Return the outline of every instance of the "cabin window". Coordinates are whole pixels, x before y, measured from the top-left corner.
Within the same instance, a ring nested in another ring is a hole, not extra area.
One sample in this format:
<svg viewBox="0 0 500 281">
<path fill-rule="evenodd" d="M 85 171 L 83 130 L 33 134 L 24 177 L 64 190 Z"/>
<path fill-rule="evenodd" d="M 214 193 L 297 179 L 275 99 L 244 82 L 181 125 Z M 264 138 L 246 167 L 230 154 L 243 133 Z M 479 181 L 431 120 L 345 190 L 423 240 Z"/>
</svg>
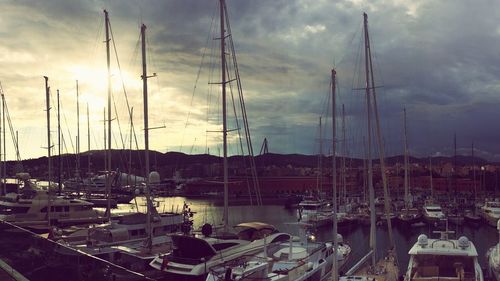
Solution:
<svg viewBox="0 0 500 281">
<path fill-rule="evenodd" d="M 8 215 L 9 214 L 18 214 L 27 213 L 30 207 L 0 207 L 0 214 Z"/>
<path fill-rule="evenodd" d="M 130 232 L 131 236 L 137 236 L 138 234 L 138 230 L 131 230 Z"/>
<path fill-rule="evenodd" d="M 55 212 L 62 212 L 63 211 L 63 207 L 61 206 L 56 206 L 55 208 Z"/>
<path fill-rule="evenodd" d="M 64 206 L 64 212 L 69 212 L 69 206 Z"/>
</svg>

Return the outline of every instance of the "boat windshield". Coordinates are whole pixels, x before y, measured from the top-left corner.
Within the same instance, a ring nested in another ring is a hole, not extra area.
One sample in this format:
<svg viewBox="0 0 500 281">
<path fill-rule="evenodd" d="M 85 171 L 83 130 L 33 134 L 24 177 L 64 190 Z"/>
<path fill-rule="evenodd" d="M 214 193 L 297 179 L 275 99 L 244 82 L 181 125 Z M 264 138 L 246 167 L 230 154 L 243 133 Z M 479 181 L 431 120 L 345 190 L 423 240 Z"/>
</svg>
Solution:
<svg viewBox="0 0 500 281">
<path fill-rule="evenodd" d="M 474 257 L 464 256 L 460 256 L 419 254 L 413 256 L 414 260 L 411 276 L 411 280 L 415 281 L 428 279 L 432 277 L 446 277 L 448 280 L 460 280 L 473 281 L 475 276 L 474 272 Z"/>
<path fill-rule="evenodd" d="M 427 209 L 426 210 L 429 212 L 441 212 L 441 208 L 436 206 L 429 206 L 425 208 Z"/>
<path fill-rule="evenodd" d="M 500 208 L 500 202 L 487 202 L 487 207 L 494 208 Z"/>
</svg>

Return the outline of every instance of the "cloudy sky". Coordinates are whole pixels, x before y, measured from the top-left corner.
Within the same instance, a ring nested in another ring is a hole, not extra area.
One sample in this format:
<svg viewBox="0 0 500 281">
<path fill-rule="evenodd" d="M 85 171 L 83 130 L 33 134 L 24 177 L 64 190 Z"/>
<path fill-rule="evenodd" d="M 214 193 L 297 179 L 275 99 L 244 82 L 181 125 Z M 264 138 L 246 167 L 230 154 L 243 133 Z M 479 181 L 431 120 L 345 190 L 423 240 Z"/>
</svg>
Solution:
<svg viewBox="0 0 500 281">
<path fill-rule="evenodd" d="M 374 1 L 352 0 L 226 0 L 254 147 L 258 152 L 264 138 L 268 139 L 270 152 L 316 154 L 319 150 L 319 116 L 328 119 L 330 68 L 337 68 L 339 88 L 338 104 L 345 104 L 346 151 L 350 155 L 361 155 L 366 134 L 366 117 L 363 91 L 355 90 L 363 85 L 362 12 L 368 13 L 378 101 L 384 145 L 389 155 L 400 154 L 403 146 L 403 107 L 407 108 L 408 138 L 411 153 L 416 156 L 453 155 L 453 136 L 456 132 L 458 154 L 470 154 L 471 142 L 475 143 L 476 155 L 500 162 L 500 53 L 500 10 L 496 1 L 442 0 L 378 0 Z M 139 38 L 140 23 L 147 24 L 148 72 L 158 76 L 149 79 L 150 127 L 164 127 L 150 132 L 150 148 L 160 151 L 181 151 L 187 153 L 220 153 L 220 121 L 220 96 L 217 85 L 209 84 L 219 82 L 218 55 L 218 35 L 212 31 L 219 29 L 217 0 L 137 0 L 83 1 L 49 0 L 45 1 L 3 0 L 0 5 L 0 78 L 14 129 L 18 131 L 21 158 L 46 156 L 46 134 L 44 76 L 48 76 L 51 89 L 52 140 L 56 142 L 56 89 L 61 91 L 61 124 L 64 140 L 63 152 L 74 153 L 77 133 L 76 79 L 79 83 L 81 151 L 87 151 L 87 103 L 89 107 L 91 149 L 103 149 L 103 113 L 106 103 L 106 63 L 104 37 L 103 8 L 109 11 L 115 49 L 111 50 L 113 94 L 113 148 L 129 147 L 130 129 L 125 93 L 134 112 L 133 118 L 139 146 L 143 147 L 141 60 Z M 328 152 L 331 130 L 322 130 L 325 138 L 323 151 Z M 8 133 L 7 158 L 15 158 Z M 236 137 L 231 136 L 230 153 L 237 153 Z M 229 121 L 230 130 L 236 128 L 235 122 Z M 336 122 L 341 127 L 341 117 Z"/>
</svg>

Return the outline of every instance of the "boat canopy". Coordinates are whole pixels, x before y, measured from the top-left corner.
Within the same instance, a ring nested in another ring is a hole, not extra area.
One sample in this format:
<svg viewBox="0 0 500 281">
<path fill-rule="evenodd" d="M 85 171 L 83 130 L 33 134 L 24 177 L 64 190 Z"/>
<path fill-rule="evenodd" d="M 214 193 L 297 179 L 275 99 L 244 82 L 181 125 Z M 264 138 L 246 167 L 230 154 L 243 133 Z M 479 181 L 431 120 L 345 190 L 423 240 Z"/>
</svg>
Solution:
<svg viewBox="0 0 500 281">
<path fill-rule="evenodd" d="M 272 225 L 260 222 L 250 222 L 246 223 L 241 223 L 233 227 L 238 230 L 238 238 L 244 240 L 251 241 L 264 238 L 264 237 L 277 232 L 277 229 Z"/>
</svg>

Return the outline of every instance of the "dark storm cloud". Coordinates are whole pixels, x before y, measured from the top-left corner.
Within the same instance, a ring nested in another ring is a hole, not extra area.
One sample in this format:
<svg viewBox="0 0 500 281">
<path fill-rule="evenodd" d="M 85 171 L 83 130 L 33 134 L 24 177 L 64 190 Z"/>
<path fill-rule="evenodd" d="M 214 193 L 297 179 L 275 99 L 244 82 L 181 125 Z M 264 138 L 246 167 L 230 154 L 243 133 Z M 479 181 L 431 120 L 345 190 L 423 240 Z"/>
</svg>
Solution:
<svg viewBox="0 0 500 281">
<path fill-rule="evenodd" d="M 328 101 L 330 70 L 335 64 L 340 84 L 338 102 L 346 105 L 348 134 L 359 143 L 365 133 L 366 116 L 363 91 L 352 91 L 364 84 L 362 45 L 362 12 L 368 12 L 376 84 L 383 87 L 377 89 L 377 98 L 385 143 L 389 152 L 401 153 L 402 109 L 407 108 L 411 151 L 418 157 L 436 153 L 449 154 L 455 131 L 464 152 L 473 139 L 483 156 L 494 159 L 500 154 L 500 132 L 493 121 L 499 119 L 500 61 L 498 50 L 500 43 L 500 16 L 495 1 L 484 0 L 471 3 L 465 0 L 426 1 L 378 0 L 310 1 L 288 0 L 266 1 L 227 0 L 232 34 L 237 54 L 250 124 L 254 136 L 259 144 L 265 136 L 271 140 L 271 151 L 286 153 L 314 153 L 319 115 L 324 115 L 329 110 Z M 209 34 L 209 27 L 218 28 L 217 1 L 180 0 L 80 1 L 51 0 L 47 1 L 8 1 L 3 8 L 1 34 L 5 53 L 11 53 L 0 59 L 11 70 L 1 72 L 2 80 L 8 80 L 8 91 L 36 94 L 45 65 L 57 77 L 64 63 L 83 63 L 91 42 L 102 42 L 102 8 L 109 10 L 118 50 L 127 62 L 141 60 L 136 51 L 140 22 L 147 24 L 152 66 L 159 76 L 159 95 L 151 107 L 158 124 L 167 120 L 171 126 L 167 131 L 171 133 L 183 129 L 188 111 L 192 111 L 190 123 L 201 124 L 205 119 L 206 105 L 205 90 L 210 62 L 206 57 L 192 101 L 193 90 L 203 52 L 208 58 L 215 34 Z M 41 104 L 42 98 L 30 100 L 23 98 L 13 102 L 13 107 L 22 108 L 21 101 Z M 156 133 L 163 142 L 170 137 Z M 133 102 L 140 102 L 140 96 L 136 95 Z M 161 144 L 172 148 L 179 144 Z M 351 149 L 361 154 L 362 149 Z"/>
</svg>

